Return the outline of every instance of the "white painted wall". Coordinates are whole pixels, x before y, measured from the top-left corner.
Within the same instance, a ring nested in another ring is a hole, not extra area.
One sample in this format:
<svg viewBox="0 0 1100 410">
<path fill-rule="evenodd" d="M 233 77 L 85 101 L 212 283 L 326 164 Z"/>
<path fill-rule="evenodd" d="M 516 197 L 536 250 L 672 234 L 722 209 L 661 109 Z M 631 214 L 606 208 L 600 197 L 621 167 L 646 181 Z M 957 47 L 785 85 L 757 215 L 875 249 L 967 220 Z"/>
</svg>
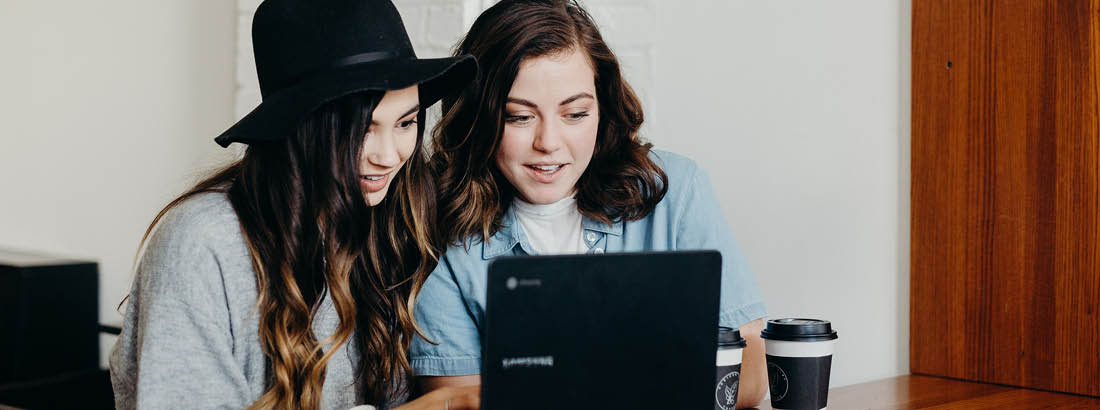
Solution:
<svg viewBox="0 0 1100 410">
<path fill-rule="evenodd" d="M 709 171 L 727 215 L 757 275 L 771 315 L 815 317 L 833 321 L 841 336 L 833 363 L 833 387 L 908 373 L 909 40 L 910 1 L 854 0 L 822 2 L 695 0 L 658 3 L 657 46 L 655 95 L 660 113 L 649 137 L 657 146 L 692 156 Z"/>
<path fill-rule="evenodd" d="M 48 2 L 32 0 L 4 0 L 0 12 L 0 163 L 0 247 L 73 255 L 101 262 L 100 320 L 120 323 L 121 319 L 115 309 L 129 288 L 131 264 L 143 232 L 157 211 L 195 180 L 196 173 L 213 165 L 223 153 L 211 140 L 232 121 L 235 20 L 233 3 L 220 0 L 176 1 L 118 0 L 102 2 Z M 113 344 L 113 339 L 103 340 L 103 352 Z"/>
</svg>

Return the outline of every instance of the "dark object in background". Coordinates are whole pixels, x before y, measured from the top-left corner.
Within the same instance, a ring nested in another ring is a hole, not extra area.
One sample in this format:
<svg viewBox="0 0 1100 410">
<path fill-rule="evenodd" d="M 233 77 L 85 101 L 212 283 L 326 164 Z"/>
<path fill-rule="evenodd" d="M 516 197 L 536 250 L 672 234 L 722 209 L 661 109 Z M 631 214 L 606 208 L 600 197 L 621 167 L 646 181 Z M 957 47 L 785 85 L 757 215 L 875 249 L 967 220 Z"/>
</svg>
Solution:
<svg viewBox="0 0 1100 410">
<path fill-rule="evenodd" d="M 86 381 L 102 377 L 99 367 L 98 268 L 97 263 L 23 252 L 0 250 L 0 404 L 37 408 L 50 408 L 63 397 L 74 396 L 93 384 Z M 74 390 L 63 390 L 61 386 L 68 386 Z M 84 404 L 91 398 L 85 395 Z"/>
<path fill-rule="evenodd" d="M 108 370 L 96 369 L 95 370 L 71 373 L 44 379 L 8 384 L 0 384 L 0 410 L 6 406 L 12 406 L 18 409 L 36 410 L 43 409 L 73 409 L 96 410 L 114 409 L 114 399 Z"/>
</svg>

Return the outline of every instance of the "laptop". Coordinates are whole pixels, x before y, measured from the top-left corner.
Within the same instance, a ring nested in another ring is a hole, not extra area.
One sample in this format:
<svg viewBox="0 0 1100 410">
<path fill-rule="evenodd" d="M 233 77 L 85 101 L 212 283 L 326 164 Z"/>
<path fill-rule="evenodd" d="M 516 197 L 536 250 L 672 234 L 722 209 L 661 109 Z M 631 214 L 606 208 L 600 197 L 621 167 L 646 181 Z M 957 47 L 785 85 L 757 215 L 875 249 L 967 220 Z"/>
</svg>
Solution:
<svg viewBox="0 0 1100 410">
<path fill-rule="evenodd" d="M 657 252 L 587 255 L 502 257 L 489 265 L 485 320 L 482 344 L 482 408 L 488 410 L 535 409 L 713 409 L 721 261 L 718 251 L 694 251 L 690 252 Z"/>
</svg>

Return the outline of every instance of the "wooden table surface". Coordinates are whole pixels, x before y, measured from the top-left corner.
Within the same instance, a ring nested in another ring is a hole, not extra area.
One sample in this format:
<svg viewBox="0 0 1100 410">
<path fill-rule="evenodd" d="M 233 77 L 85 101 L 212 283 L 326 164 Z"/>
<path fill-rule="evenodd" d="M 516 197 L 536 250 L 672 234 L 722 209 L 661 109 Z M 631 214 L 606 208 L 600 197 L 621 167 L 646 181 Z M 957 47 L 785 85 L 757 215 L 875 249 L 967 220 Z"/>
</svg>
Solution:
<svg viewBox="0 0 1100 410">
<path fill-rule="evenodd" d="M 858 409 L 892 410 L 931 409 L 972 410 L 983 409 L 1100 409 L 1100 398 L 1095 398 L 970 382 L 927 376 L 902 376 L 866 383 L 830 389 L 827 408 L 835 410 Z M 768 410 L 774 409 L 766 402 L 757 409 Z"/>
</svg>

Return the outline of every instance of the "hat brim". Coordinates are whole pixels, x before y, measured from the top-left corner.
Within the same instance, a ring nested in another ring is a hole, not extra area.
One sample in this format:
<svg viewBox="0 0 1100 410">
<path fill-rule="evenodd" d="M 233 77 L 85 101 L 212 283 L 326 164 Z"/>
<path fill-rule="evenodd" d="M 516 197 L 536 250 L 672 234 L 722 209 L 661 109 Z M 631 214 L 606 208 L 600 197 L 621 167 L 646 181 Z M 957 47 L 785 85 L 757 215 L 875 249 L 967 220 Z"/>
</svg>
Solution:
<svg viewBox="0 0 1100 410">
<path fill-rule="evenodd" d="M 397 90 L 419 85 L 420 104 L 422 108 L 427 108 L 449 93 L 460 90 L 477 75 L 477 63 L 471 55 L 454 57 L 426 59 L 407 58 L 386 60 L 350 66 L 324 72 L 267 96 L 258 106 L 215 139 L 220 146 L 226 147 L 235 142 L 250 143 L 283 139 L 314 110 L 328 102 L 347 95 L 370 90 L 381 91 Z"/>
</svg>

